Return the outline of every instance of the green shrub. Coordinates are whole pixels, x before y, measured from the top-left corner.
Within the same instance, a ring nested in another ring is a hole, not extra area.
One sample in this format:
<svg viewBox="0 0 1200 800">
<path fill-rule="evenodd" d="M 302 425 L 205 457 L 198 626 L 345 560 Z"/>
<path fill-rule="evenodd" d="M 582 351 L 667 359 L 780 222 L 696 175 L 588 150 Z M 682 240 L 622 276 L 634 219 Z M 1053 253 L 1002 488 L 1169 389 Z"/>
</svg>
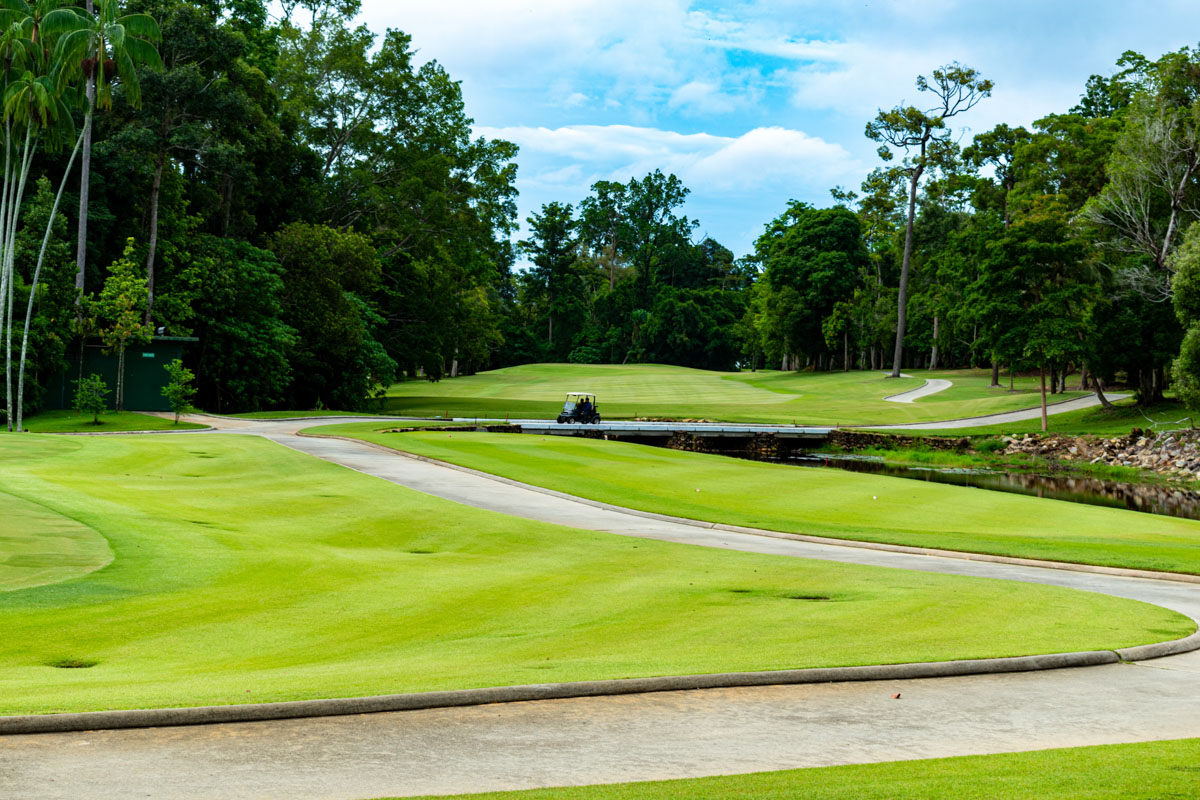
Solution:
<svg viewBox="0 0 1200 800">
<path fill-rule="evenodd" d="M 999 453 L 1005 450 L 1007 445 L 1002 439 L 994 438 L 988 438 L 974 443 L 974 449 L 978 452 L 984 454 L 992 454 Z"/>
<path fill-rule="evenodd" d="M 75 381 L 77 387 L 74 396 L 73 408 L 80 413 L 91 413 L 93 417 L 92 424 L 100 425 L 99 415 L 105 411 L 107 407 L 106 396 L 111 392 L 99 374 L 93 373 L 85 378 Z"/>
</svg>

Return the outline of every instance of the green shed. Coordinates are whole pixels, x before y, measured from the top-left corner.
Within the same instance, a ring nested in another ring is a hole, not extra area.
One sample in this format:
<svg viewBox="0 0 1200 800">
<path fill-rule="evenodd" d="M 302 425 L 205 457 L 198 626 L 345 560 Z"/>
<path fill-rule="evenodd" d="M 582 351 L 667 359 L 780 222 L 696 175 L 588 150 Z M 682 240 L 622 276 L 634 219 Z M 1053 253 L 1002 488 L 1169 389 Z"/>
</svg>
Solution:
<svg viewBox="0 0 1200 800">
<path fill-rule="evenodd" d="M 182 358 L 185 344 L 200 341 L 194 337 L 155 336 L 149 344 L 127 347 L 125 357 L 125 409 L 133 411 L 167 411 L 172 410 L 161 392 L 169 380 L 164 365 L 176 358 Z M 82 375 L 99 374 L 110 389 L 109 408 L 113 408 L 117 381 L 118 359 L 116 353 L 108 354 L 99 342 L 91 342 L 84 346 Z M 75 382 L 81 373 L 79 366 L 79 353 L 77 349 L 69 355 L 69 364 L 62 374 L 49 382 L 43 406 L 49 410 L 71 408 L 74 397 Z"/>
</svg>

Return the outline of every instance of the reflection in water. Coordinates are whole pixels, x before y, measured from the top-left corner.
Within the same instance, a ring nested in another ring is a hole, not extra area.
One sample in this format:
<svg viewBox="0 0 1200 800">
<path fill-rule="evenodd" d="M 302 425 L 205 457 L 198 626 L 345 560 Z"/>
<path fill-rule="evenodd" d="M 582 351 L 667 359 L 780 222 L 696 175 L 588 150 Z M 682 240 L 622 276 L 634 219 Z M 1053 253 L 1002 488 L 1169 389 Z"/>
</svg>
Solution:
<svg viewBox="0 0 1200 800">
<path fill-rule="evenodd" d="M 799 454 L 786 461 L 797 465 L 832 468 L 987 489 L 1087 504 L 1129 509 L 1142 512 L 1200 520 L 1200 492 L 1176 487 L 1109 481 L 1086 477 L 1012 473 L 983 469 L 906 466 L 885 463 L 879 457 L 823 454 Z"/>
</svg>

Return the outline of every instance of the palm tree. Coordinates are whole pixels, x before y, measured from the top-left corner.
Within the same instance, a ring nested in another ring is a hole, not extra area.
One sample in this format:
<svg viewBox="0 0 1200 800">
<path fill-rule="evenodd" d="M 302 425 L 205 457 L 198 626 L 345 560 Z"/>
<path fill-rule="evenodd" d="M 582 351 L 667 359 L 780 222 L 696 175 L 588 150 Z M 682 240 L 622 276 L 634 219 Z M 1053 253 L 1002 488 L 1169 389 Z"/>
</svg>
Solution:
<svg viewBox="0 0 1200 800">
<path fill-rule="evenodd" d="M 44 118 L 57 113 L 57 107 L 51 109 L 44 91 L 53 87 L 46 82 L 38 83 L 34 72 L 43 65 L 42 48 L 26 35 L 25 27 L 9 18 L 0 35 L 0 108 L 4 129 L 4 175 L 0 190 L 0 330 L 3 334 L 5 354 L 6 422 L 9 431 L 13 428 L 12 385 L 12 337 L 15 278 L 12 242 L 15 236 L 16 224 L 34 149 L 33 125 L 29 124 L 29 115 L 20 112 L 21 102 L 15 98 L 29 90 L 29 98 L 40 104 L 38 113 Z M 14 160 L 14 132 L 18 137 L 23 126 L 25 135 Z M 21 114 L 19 119 L 9 112 L 11 99 L 13 111 Z"/>
<path fill-rule="evenodd" d="M 60 68 L 60 80 L 70 81 L 80 74 L 84 79 L 87 104 L 83 128 L 80 203 L 76 261 L 77 265 L 76 284 L 77 295 L 81 295 L 84 289 L 93 115 L 96 108 L 111 108 L 113 82 L 120 79 L 126 100 L 135 108 L 140 107 L 141 95 L 137 71 L 139 66 L 161 69 L 161 60 L 154 44 L 162 38 L 159 26 L 153 18 L 144 14 L 121 15 L 118 0 L 99 0 L 98 10 L 92 0 L 87 0 L 87 9 L 61 8 L 47 13 L 44 24 L 47 33 L 60 36 L 55 58 Z"/>
<path fill-rule="evenodd" d="M 58 150 L 74 138 L 74 146 L 53 204 L 30 287 L 19 362 L 16 399 L 16 431 L 23 428 L 24 379 L 31 320 L 41 271 L 62 196 L 77 156 L 90 142 L 90 124 L 98 96 L 103 107 L 110 107 L 113 77 L 120 78 L 132 103 L 140 102 L 136 71 L 138 63 L 159 64 L 157 50 L 140 36 L 158 37 L 158 25 L 147 15 L 116 16 L 117 3 L 102 0 L 100 17 L 89 16 L 80 9 L 63 6 L 67 0 L 0 0 L 0 24 L 7 33 L 0 41 L 0 60 L 12 65 L 4 76 L 2 113 L 5 129 L 6 163 L 3 193 L 0 197 L 0 270 L 3 274 L 3 312 L 0 321 L 5 332 L 8 427 L 13 430 L 11 362 L 11 344 L 13 323 L 14 253 L 15 234 L 30 164 L 40 140 L 47 150 Z M 85 130 L 76 138 L 70 108 L 81 106 L 74 80 L 82 71 L 86 84 Z M 15 165 L 12 160 L 13 132 L 20 134 L 22 127 L 26 136 Z M 114 55 L 111 65 L 88 53 Z M 83 183 L 85 196 L 87 174 L 85 170 Z"/>
</svg>

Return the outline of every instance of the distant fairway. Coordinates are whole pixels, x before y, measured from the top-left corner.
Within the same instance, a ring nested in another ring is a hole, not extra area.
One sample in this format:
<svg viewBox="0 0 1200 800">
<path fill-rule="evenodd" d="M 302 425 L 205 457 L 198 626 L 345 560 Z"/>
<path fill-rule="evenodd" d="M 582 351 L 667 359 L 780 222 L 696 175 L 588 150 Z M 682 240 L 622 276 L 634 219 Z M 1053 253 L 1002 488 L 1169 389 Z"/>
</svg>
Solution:
<svg viewBox="0 0 1200 800">
<path fill-rule="evenodd" d="M 25 437 L 0 437 L 6 490 L 82 521 L 107 536 L 116 559 L 104 569 L 68 581 L 0 594 L 0 714 L 255 702 L 642 676 L 937 660 L 1113 648 L 1178 638 L 1196 627 L 1185 616 L 1147 604 L 1048 586 L 725 551 L 566 528 L 482 511 L 424 495 L 250 436 Z"/>
<path fill-rule="evenodd" d="M 1033 379 L 1018 379 L 1016 393 L 989 387 L 990 375 L 987 371 L 913 372 L 913 378 L 888 379 L 882 372 L 799 373 L 770 371 L 723 373 L 659 365 L 593 365 L 541 364 L 513 367 L 434 383 L 416 379 L 391 386 L 385 406 L 387 413 L 420 416 L 546 418 L 556 416 L 568 391 L 589 391 L 598 394 L 602 415 L 608 419 L 636 417 L 830 425 L 882 424 L 942 420 L 1004 412 L 1036 406 L 1040 401 Z M 911 403 L 888 403 L 883 398 L 920 387 L 928 376 L 952 380 L 952 388 Z M 1054 400 L 1080 396 L 1080 392 L 1054 396 Z"/>
</svg>

